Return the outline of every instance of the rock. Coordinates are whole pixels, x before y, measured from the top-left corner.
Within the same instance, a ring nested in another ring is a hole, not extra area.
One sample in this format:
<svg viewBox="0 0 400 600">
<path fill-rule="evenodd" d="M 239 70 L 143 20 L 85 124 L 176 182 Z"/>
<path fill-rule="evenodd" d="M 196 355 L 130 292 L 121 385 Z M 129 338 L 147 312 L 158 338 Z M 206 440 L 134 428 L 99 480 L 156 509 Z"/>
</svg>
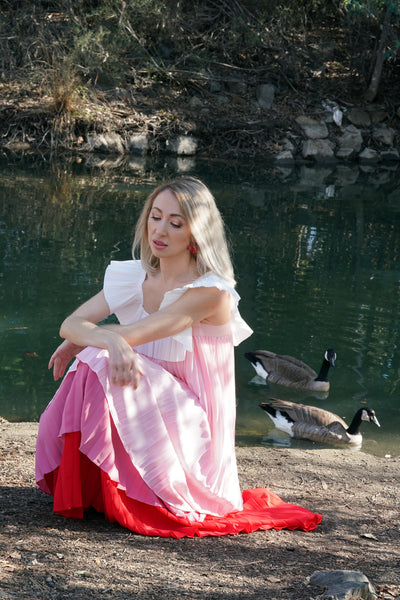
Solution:
<svg viewBox="0 0 400 600">
<path fill-rule="evenodd" d="M 373 106 L 369 106 L 368 109 L 367 108 L 371 121 L 371 123 L 374 124 L 380 123 L 389 117 L 388 116 L 388 115 L 384 109 L 377 107 Z"/>
<path fill-rule="evenodd" d="M 196 154 L 198 145 L 197 139 L 192 136 L 181 135 L 173 139 L 167 140 L 166 144 L 167 150 L 175 154 L 180 155 L 192 155 Z"/>
<path fill-rule="evenodd" d="M 288 150 L 284 150 L 278 154 L 274 160 L 278 161 L 283 164 L 283 163 L 287 163 L 291 164 L 291 163 L 295 162 L 294 155 L 293 157 L 292 151 Z"/>
<path fill-rule="evenodd" d="M 399 161 L 400 159 L 399 151 L 395 148 L 392 148 L 381 152 L 381 157 L 382 161 L 386 162 L 391 161 Z"/>
<path fill-rule="evenodd" d="M 331 600 L 354 600 L 358 599 L 371 600 L 376 600 L 377 596 L 373 587 L 366 576 L 362 573 L 357 571 L 346 571 L 339 570 L 335 571 L 318 571 L 314 572 L 309 579 L 309 584 L 319 586 L 326 589 L 321 598 L 328 598 Z"/>
<path fill-rule="evenodd" d="M 258 105 L 263 108 L 268 109 L 273 105 L 275 95 L 276 87 L 272 84 L 262 84 L 257 86 L 256 93 L 256 97 Z"/>
<path fill-rule="evenodd" d="M 353 108 L 348 111 L 347 116 L 348 120 L 354 125 L 360 127 L 369 127 L 371 124 L 371 120 L 370 116 L 368 112 L 362 109 L 357 108 Z"/>
<path fill-rule="evenodd" d="M 336 153 L 336 158 L 347 161 L 355 158 L 358 154 L 358 153 L 354 148 L 348 147 L 342 147 L 344 148 L 339 148 Z"/>
<path fill-rule="evenodd" d="M 335 145 L 332 141 L 325 139 L 309 139 L 304 142 L 303 147 L 302 153 L 304 158 L 312 158 L 316 161 L 320 161 L 335 160 L 334 151 Z"/>
<path fill-rule="evenodd" d="M 359 154 L 359 160 L 362 162 L 378 162 L 379 160 L 379 155 L 377 151 L 371 148 L 367 147 Z"/>
<path fill-rule="evenodd" d="M 293 154 L 295 151 L 295 146 L 291 140 L 286 137 L 281 141 L 281 145 L 283 149 L 283 150 L 292 152 Z"/>
<path fill-rule="evenodd" d="M 132 135 L 127 138 L 126 143 L 128 149 L 131 153 L 138 154 L 144 154 L 148 150 L 149 142 L 147 134 L 142 134 L 138 133 Z"/>
<path fill-rule="evenodd" d="M 372 135 L 373 139 L 379 142 L 388 146 L 392 146 L 396 134 L 395 130 L 385 125 L 381 125 L 373 128 Z"/>
<path fill-rule="evenodd" d="M 89 135 L 87 139 L 87 143 L 89 151 L 95 151 L 107 153 L 114 153 L 123 154 L 125 150 L 124 145 L 122 139 L 120 135 L 115 133 L 108 133 L 106 134 L 99 134 Z"/>
<path fill-rule="evenodd" d="M 300 116 L 296 118 L 296 121 L 302 129 L 306 136 L 310 139 L 316 139 L 327 138 L 329 133 L 326 125 L 324 122 L 320 122 L 306 116 Z"/>
<path fill-rule="evenodd" d="M 345 127 L 343 135 L 339 138 L 338 143 L 340 149 L 345 149 L 343 148 L 352 149 L 356 153 L 360 152 L 362 146 L 363 140 L 362 136 L 361 131 L 351 124 L 350 126 Z"/>
</svg>

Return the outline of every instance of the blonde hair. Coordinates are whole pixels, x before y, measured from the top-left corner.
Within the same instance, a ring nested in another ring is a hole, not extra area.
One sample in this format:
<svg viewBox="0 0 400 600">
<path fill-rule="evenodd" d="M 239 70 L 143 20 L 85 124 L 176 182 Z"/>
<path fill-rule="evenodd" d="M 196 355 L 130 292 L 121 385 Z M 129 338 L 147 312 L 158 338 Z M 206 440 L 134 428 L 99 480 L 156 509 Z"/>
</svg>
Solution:
<svg viewBox="0 0 400 600">
<path fill-rule="evenodd" d="M 189 227 L 192 236 L 197 246 L 197 252 L 195 256 L 198 272 L 202 275 L 210 271 L 227 281 L 230 285 L 235 286 L 234 273 L 227 242 L 223 220 L 217 207 L 213 196 L 205 184 L 193 177 L 182 177 L 165 183 L 159 186 L 148 196 L 136 226 L 132 250 L 133 258 L 140 247 L 140 258 L 144 269 L 148 272 L 156 272 L 159 268 L 159 259 L 153 255 L 148 239 L 147 226 L 149 215 L 156 197 L 165 190 L 170 190 L 176 198 Z"/>
</svg>

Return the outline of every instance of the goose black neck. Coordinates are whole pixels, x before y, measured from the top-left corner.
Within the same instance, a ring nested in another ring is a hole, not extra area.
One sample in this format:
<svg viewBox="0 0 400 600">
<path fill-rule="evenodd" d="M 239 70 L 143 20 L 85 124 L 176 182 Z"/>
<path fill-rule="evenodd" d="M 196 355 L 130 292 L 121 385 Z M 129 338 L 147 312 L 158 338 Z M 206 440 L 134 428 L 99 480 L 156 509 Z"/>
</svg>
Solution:
<svg viewBox="0 0 400 600">
<path fill-rule="evenodd" d="M 328 374 L 330 366 L 330 362 L 325 359 L 324 359 L 321 366 L 319 373 L 315 381 L 322 381 L 324 382 L 328 381 Z"/>
<path fill-rule="evenodd" d="M 358 410 L 354 416 L 350 425 L 347 429 L 347 433 L 351 435 L 356 435 L 360 433 L 360 427 L 362 422 L 362 418 L 361 417 L 363 409 L 362 408 Z"/>
</svg>

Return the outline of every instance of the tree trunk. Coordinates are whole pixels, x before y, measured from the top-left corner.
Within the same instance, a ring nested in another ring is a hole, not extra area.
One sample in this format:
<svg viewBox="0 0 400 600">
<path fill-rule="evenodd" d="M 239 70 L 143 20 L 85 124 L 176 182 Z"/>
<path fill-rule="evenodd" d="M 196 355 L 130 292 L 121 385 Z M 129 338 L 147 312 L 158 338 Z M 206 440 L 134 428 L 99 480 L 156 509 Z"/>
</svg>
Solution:
<svg viewBox="0 0 400 600">
<path fill-rule="evenodd" d="M 365 100 L 368 102 L 372 102 L 375 98 L 377 94 L 382 74 L 384 60 L 386 49 L 386 42 L 390 26 L 392 10 L 391 2 L 388 3 L 383 23 L 381 27 L 381 33 L 377 50 L 374 68 L 372 74 L 368 88 L 365 94 Z"/>
</svg>

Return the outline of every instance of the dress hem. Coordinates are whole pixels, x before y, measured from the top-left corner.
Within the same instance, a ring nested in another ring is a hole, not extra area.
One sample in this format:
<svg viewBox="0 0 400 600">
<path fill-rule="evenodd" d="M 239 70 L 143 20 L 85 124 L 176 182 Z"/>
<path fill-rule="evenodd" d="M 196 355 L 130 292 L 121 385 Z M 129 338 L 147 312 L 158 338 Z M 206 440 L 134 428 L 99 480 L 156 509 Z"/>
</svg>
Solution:
<svg viewBox="0 0 400 600">
<path fill-rule="evenodd" d="M 243 510 L 233 512 L 221 517 L 206 515 L 202 521 L 193 522 L 186 518 L 175 516 L 166 507 L 149 505 L 131 498 L 103 471 L 79 450 L 80 432 L 65 433 L 63 453 L 59 467 L 44 476 L 44 481 L 38 482 L 39 488 L 54 496 L 54 512 L 69 518 L 84 518 L 85 512 L 91 507 L 100 513 L 104 513 L 105 519 L 112 523 L 116 522 L 136 533 L 149 536 L 181 538 L 190 537 L 218 536 L 242 533 L 248 533 L 258 530 L 281 529 L 313 531 L 322 520 L 322 515 L 296 505 L 285 502 L 275 494 L 264 488 L 247 489 L 242 492 L 243 502 Z"/>
</svg>

